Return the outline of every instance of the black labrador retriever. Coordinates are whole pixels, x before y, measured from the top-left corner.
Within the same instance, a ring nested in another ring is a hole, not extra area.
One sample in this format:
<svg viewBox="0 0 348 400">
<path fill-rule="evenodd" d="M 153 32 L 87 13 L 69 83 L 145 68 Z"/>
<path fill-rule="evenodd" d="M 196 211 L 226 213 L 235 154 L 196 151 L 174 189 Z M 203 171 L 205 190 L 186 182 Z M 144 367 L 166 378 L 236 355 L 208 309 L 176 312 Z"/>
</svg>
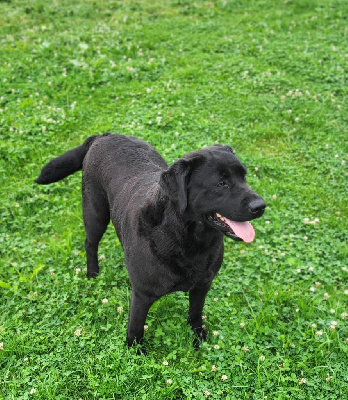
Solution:
<svg viewBox="0 0 348 400">
<path fill-rule="evenodd" d="M 186 154 L 169 167 L 159 153 L 149 143 L 134 137 L 107 133 L 89 137 L 83 144 L 50 161 L 43 169 L 36 182 L 40 184 L 48 184 L 62 179 L 82 168 L 83 215 L 86 235 L 85 246 L 87 258 L 87 278 L 95 278 L 99 272 L 98 257 L 98 245 L 111 219 L 124 249 L 125 263 L 128 270 L 132 289 L 127 335 L 127 344 L 142 343 L 146 316 L 151 305 L 163 295 L 176 291 L 189 291 L 189 322 L 196 335 L 195 344 L 207 337 L 202 325 L 202 312 L 205 299 L 213 279 L 222 265 L 224 235 L 235 240 L 252 241 L 256 232 L 248 221 L 262 216 L 266 205 L 263 199 L 246 184 L 246 170 L 229 146 L 216 145 Z"/>
</svg>

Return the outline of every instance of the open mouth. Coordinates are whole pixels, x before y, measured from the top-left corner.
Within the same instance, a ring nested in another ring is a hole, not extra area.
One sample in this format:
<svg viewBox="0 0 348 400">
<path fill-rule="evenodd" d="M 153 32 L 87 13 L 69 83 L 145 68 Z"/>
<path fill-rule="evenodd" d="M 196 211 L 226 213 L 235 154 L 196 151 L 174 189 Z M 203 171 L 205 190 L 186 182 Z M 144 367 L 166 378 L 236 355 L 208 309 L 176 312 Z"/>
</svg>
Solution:
<svg viewBox="0 0 348 400">
<path fill-rule="evenodd" d="M 242 222 L 237 221 L 233 221 L 225 217 L 218 213 L 215 213 L 208 215 L 207 220 L 223 233 L 227 236 L 237 241 L 252 242 L 255 236 L 255 232 L 250 222 L 246 221 Z"/>
</svg>

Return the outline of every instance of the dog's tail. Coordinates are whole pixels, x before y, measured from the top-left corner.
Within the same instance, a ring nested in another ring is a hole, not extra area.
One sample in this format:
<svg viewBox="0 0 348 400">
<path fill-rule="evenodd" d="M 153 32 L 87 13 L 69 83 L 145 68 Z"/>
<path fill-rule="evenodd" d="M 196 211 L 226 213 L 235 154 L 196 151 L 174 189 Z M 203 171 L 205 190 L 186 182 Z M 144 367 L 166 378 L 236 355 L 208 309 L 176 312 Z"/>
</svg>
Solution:
<svg viewBox="0 0 348 400">
<path fill-rule="evenodd" d="M 93 142 L 100 135 L 94 135 L 87 138 L 83 144 L 75 148 L 70 150 L 58 157 L 52 160 L 47 164 L 43 168 L 41 172 L 39 177 L 35 181 L 36 183 L 41 184 L 49 184 L 60 180 L 72 174 L 77 171 L 82 169 L 83 160 Z"/>
</svg>

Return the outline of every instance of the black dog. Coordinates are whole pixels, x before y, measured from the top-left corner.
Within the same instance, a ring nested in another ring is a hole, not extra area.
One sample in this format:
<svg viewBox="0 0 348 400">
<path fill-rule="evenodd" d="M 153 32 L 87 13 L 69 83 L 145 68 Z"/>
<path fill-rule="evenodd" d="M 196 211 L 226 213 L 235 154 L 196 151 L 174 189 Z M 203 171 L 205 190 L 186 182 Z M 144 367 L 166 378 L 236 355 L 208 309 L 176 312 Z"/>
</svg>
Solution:
<svg viewBox="0 0 348 400">
<path fill-rule="evenodd" d="M 86 236 L 87 274 L 88 278 L 96 277 L 99 271 L 97 251 L 99 243 L 111 218 L 125 253 L 125 264 L 128 269 L 132 290 L 127 336 L 127 344 L 142 343 L 145 320 L 150 306 L 163 295 L 175 291 L 189 291 L 189 322 L 200 341 L 206 339 L 206 334 L 202 327 L 202 311 L 206 295 L 216 274 L 220 268 L 223 257 L 223 235 L 236 240 L 253 241 L 255 233 L 249 220 L 262 216 L 266 205 L 262 198 L 246 184 L 246 170 L 229 146 L 215 145 L 185 155 L 168 168 L 166 162 L 152 146 L 138 138 L 106 133 L 90 137 L 81 145 L 52 160 L 45 166 L 36 182 L 40 184 L 48 184 L 62 179 L 82 168 L 83 214 Z"/>
</svg>

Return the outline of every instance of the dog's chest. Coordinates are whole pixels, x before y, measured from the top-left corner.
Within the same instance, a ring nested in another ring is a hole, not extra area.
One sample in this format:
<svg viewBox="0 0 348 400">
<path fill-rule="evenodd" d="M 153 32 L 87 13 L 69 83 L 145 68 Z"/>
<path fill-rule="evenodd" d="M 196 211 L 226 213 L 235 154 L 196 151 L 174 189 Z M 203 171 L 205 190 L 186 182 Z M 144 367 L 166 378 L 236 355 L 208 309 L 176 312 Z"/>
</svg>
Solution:
<svg viewBox="0 0 348 400">
<path fill-rule="evenodd" d="M 152 250 L 155 254 L 163 269 L 165 269 L 170 277 L 170 282 L 168 286 L 168 292 L 173 291 L 189 291 L 200 282 L 210 282 L 214 277 L 221 266 L 223 253 L 223 243 L 221 237 L 210 237 L 202 240 L 193 234 L 187 234 L 179 238 L 170 240 L 170 247 L 168 240 L 164 240 L 165 246 L 161 247 L 161 243 L 158 241 L 152 243 Z"/>
</svg>

